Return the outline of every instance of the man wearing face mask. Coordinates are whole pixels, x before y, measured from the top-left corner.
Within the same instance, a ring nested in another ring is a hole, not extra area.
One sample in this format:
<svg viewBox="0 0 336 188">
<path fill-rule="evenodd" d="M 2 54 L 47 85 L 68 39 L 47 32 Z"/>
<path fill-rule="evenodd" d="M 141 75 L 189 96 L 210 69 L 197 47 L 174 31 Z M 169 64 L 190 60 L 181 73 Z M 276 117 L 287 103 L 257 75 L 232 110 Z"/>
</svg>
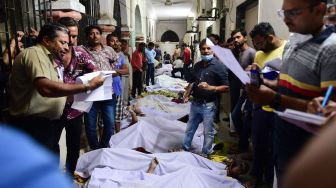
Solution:
<svg viewBox="0 0 336 188">
<path fill-rule="evenodd" d="M 191 77 L 190 82 L 184 94 L 184 99 L 186 102 L 191 94 L 193 97 L 189 115 L 189 119 L 183 142 L 183 149 L 187 151 L 192 150 L 191 143 L 196 130 L 197 130 L 199 124 L 203 121 L 204 129 L 204 141 L 202 151 L 202 155 L 206 157 L 212 153 L 212 147 L 214 136 L 214 130 L 213 123 L 217 108 L 215 103 L 220 93 L 227 92 L 229 91 L 228 80 L 228 76 L 227 69 L 224 64 L 220 62 L 213 56 L 213 52 L 207 44 L 205 39 L 201 41 L 199 46 L 201 54 L 201 61 L 195 64 L 194 68 L 191 72 Z"/>
</svg>

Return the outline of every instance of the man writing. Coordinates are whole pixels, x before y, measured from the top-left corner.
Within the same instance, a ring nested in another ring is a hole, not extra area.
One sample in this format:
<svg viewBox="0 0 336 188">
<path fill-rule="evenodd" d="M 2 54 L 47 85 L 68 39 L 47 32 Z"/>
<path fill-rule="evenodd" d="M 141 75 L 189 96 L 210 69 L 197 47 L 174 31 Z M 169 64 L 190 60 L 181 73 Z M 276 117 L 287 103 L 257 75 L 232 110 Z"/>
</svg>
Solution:
<svg viewBox="0 0 336 188">
<path fill-rule="evenodd" d="M 323 18 L 326 11 L 326 1 L 322 0 L 283 0 L 282 10 L 278 12 L 279 16 L 284 20 L 290 32 L 296 32 L 286 45 L 283 55 L 283 63 L 281 67 L 279 81 L 272 81 L 264 80 L 264 84 L 258 88 L 251 85 L 247 85 L 247 90 L 251 100 L 255 103 L 263 105 L 269 104 L 278 110 L 282 110 L 289 108 L 302 111 L 306 111 L 309 100 L 322 95 L 327 89 L 330 84 L 336 86 L 336 69 L 335 65 L 336 51 L 335 45 L 336 41 L 336 35 L 333 31 L 333 28 L 324 26 L 323 22 Z M 287 168 L 289 163 L 298 153 L 307 141 L 313 135 L 276 116 L 275 119 L 275 128 L 274 135 L 276 139 L 274 143 L 275 161 L 276 170 L 279 184 L 281 185 L 282 181 L 282 177 Z M 306 36 L 301 40 L 292 40 L 301 34 Z M 277 91 L 272 89 L 271 88 L 277 89 Z"/>
</svg>

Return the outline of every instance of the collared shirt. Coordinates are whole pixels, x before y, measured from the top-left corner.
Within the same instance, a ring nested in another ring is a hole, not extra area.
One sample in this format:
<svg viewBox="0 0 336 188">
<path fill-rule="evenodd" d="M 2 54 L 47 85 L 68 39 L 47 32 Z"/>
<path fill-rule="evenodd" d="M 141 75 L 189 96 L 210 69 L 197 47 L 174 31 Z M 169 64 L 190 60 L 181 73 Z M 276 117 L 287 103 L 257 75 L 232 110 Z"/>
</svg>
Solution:
<svg viewBox="0 0 336 188">
<path fill-rule="evenodd" d="M 219 94 L 213 91 L 209 91 L 199 88 L 198 85 L 201 82 L 206 82 L 210 85 L 213 86 L 217 86 L 228 85 L 228 76 L 227 67 L 216 58 L 214 57 L 208 64 L 206 67 L 203 61 L 196 63 L 191 73 L 192 77 L 191 79 L 191 83 L 194 82 L 194 84 L 192 90 L 192 96 L 193 96 L 195 100 L 208 101 L 215 101 Z"/>
<path fill-rule="evenodd" d="M 150 64 L 154 64 L 154 60 L 155 60 L 156 53 L 154 49 L 150 50 L 147 48 L 146 47 L 145 52 L 147 60 L 147 63 Z"/>
<path fill-rule="evenodd" d="M 336 34 L 330 29 L 326 29 L 319 34 L 319 35 L 300 43 L 293 45 L 290 40 L 285 47 L 283 57 L 283 63 L 280 72 L 280 76 L 278 92 L 284 95 L 302 99 L 310 100 L 318 96 L 323 95 L 329 85 L 336 86 Z M 275 152 L 284 155 L 289 159 L 292 159 L 309 139 L 310 139 L 312 135 L 304 130 L 276 116 L 275 135 Z"/>
<path fill-rule="evenodd" d="M 84 46 L 84 47 L 92 57 L 98 70 L 101 71 L 110 71 L 114 70 L 113 63 L 117 61 L 118 58 L 116 53 L 113 48 L 112 48 L 108 46 L 102 45 L 101 44 L 102 48 L 100 51 L 96 51 L 96 50 L 88 46 Z"/>
<path fill-rule="evenodd" d="M 26 49 L 18 55 L 15 59 L 12 70 L 12 73 L 9 80 L 10 104 L 9 109 L 11 116 L 35 116 L 53 119 L 58 119 L 61 115 L 65 105 L 66 97 L 59 97 L 55 98 L 47 97 L 43 97 L 37 90 L 34 85 L 35 79 L 42 78 L 46 78 L 53 81 L 62 82 L 58 73 L 56 64 L 54 64 L 51 54 L 43 45 L 37 43 L 37 45 Z"/>
<path fill-rule="evenodd" d="M 71 48 L 72 52 L 72 56 L 70 62 L 67 67 L 65 67 L 63 75 L 63 79 L 64 83 L 75 84 L 76 80 L 76 78 L 85 74 L 86 73 L 93 72 L 96 68 L 91 56 L 81 47 L 77 46 L 75 46 Z M 71 108 L 72 102 L 73 104 L 72 97 L 69 98 L 67 98 L 67 101 L 63 112 L 63 116 L 66 116 L 67 119 L 72 119 L 82 114 L 83 112 Z M 55 60 L 55 62 L 59 67 L 63 67 L 63 63 L 59 60 Z"/>
</svg>

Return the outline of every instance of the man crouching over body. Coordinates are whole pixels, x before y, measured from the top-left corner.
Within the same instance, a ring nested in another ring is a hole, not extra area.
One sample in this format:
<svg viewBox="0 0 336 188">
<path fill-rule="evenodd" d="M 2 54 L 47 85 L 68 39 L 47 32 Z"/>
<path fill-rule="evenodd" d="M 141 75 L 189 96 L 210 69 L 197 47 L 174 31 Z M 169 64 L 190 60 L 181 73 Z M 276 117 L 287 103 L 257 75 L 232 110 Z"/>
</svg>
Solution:
<svg viewBox="0 0 336 188">
<path fill-rule="evenodd" d="M 217 96 L 221 93 L 229 91 L 228 75 L 226 66 L 222 63 L 216 58 L 214 56 L 213 52 L 207 44 L 205 39 L 201 41 L 199 46 L 202 60 L 195 65 L 191 73 L 192 78 L 189 80 L 189 84 L 184 94 L 184 100 L 187 101 L 191 93 L 193 98 L 191 105 L 189 116 L 189 120 L 187 123 L 187 127 L 184 138 L 183 143 L 183 149 L 187 151 L 191 150 L 191 143 L 194 135 L 200 123 L 203 122 L 204 126 L 204 141 L 202 151 L 202 156 L 207 157 L 212 151 L 212 147 L 214 136 L 214 130 L 213 123 L 217 108 L 216 107 Z"/>
</svg>

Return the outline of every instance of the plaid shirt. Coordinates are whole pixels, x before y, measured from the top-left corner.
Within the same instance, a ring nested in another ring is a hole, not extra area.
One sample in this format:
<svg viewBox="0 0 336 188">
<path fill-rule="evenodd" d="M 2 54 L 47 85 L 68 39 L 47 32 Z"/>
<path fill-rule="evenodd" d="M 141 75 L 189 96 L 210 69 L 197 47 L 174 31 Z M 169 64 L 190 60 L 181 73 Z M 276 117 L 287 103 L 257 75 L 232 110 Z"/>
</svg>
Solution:
<svg viewBox="0 0 336 188">
<path fill-rule="evenodd" d="M 101 71 L 110 71 L 114 70 L 114 68 L 113 63 L 117 61 L 118 59 L 118 57 L 115 51 L 111 47 L 102 45 L 102 49 L 101 51 L 97 51 L 94 49 L 88 46 L 83 47 L 87 50 L 87 51 L 92 57 L 95 63 L 98 70 Z"/>
</svg>

